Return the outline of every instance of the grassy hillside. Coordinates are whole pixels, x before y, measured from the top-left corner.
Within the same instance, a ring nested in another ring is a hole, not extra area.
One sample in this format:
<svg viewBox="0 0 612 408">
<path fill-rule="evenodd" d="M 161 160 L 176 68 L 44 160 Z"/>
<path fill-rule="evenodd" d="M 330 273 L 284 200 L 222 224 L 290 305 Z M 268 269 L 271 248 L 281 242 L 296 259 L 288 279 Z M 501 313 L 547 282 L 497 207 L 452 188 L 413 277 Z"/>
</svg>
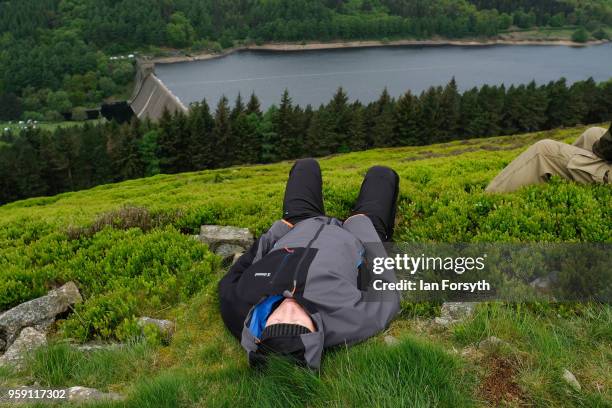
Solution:
<svg viewBox="0 0 612 408">
<path fill-rule="evenodd" d="M 362 406 L 477 406 L 481 405 L 608 406 L 612 403 L 610 370 L 612 337 L 612 309 L 606 305 L 540 307 L 492 304 L 480 306 L 474 318 L 447 331 L 430 324 L 437 307 L 405 305 L 401 316 L 392 324 L 389 332 L 403 340 L 398 346 L 385 345 L 382 335 L 351 349 L 337 349 L 327 353 L 320 375 L 275 362 L 264 375 L 250 371 L 239 344 L 226 332 L 219 317 L 215 284 L 222 275 L 219 259 L 190 237 L 203 224 L 224 224 L 248 227 L 258 235 L 280 216 L 283 190 L 291 162 L 270 165 L 240 167 L 135 180 L 52 197 L 29 199 L 0 207 L 0 311 L 42 294 L 52 286 L 71 280 L 76 281 L 86 299 L 71 317 L 57 326 L 57 343 L 35 354 L 23 373 L 0 370 L 0 386 L 38 381 L 42 386 L 92 386 L 129 394 L 128 406 Z M 610 186 L 580 186 L 558 180 L 505 195 L 483 194 L 483 189 L 496 173 L 528 145 L 543 137 L 572 142 L 585 127 L 498 138 L 468 140 L 433 146 L 375 150 L 321 158 L 327 214 L 346 217 L 367 168 L 377 163 L 392 166 L 401 176 L 401 191 L 395 240 L 441 242 L 550 241 L 612 242 L 612 206 Z M 135 316 L 146 315 L 178 320 L 178 330 L 172 343 L 162 347 L 154 336 L 134 342 Z M 59 340 L 66 337 L 82 340 L 131 340 L 129 348 L 84 355 Z M 564 368 L 570 369 L 582 383 L 582 391 L 573 391 L 560 379 Z M 493 334 L 509 344 L 481 350 L 473 345 Z"/>
</svg>

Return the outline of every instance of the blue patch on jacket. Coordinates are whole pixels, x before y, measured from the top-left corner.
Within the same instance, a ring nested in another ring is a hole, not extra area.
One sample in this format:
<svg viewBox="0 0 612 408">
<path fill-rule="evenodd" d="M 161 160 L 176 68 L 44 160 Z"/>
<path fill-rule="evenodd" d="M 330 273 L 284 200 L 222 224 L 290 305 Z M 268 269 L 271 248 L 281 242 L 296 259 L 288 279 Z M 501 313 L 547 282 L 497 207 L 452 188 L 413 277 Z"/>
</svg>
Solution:
<svg viewBox="0 0 612 408">
<path fill-rule="evenodd" d="M 256 305 L 251 316 L 250 324 L 249 325 L 249 329 L 252 335 L 259 339 L 265 327 L 266 322 L 269 316 L 272 312 L 277 303 L 283 300 L 283 296 L 279 295 L 272 295 L 267 298 Z"/>
</svg>

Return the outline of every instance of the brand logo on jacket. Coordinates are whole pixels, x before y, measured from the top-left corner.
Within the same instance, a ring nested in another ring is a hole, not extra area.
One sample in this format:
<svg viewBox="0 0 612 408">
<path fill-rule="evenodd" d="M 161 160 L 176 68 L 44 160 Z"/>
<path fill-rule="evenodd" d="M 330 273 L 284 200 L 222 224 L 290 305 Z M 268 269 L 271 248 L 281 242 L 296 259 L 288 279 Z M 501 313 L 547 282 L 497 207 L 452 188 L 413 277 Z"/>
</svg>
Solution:
<svg viewBox="0 0 612 408">
<path fill-rule="evenodd" d="M 270 277 L 271 275 L 272 274 L 268 272 L 266 273 L 255 273 L 254 276 L 257 277 Z"/>
</svg>

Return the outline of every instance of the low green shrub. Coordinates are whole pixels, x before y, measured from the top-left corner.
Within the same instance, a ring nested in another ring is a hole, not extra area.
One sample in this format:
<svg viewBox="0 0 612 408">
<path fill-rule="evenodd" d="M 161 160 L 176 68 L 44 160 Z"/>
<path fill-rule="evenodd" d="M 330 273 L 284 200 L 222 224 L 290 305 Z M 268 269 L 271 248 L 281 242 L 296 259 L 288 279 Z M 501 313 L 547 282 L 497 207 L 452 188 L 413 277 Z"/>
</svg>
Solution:
<svg viewBox="0 0 612 408">
<path fill-rule="evenodd" d="M 0 311 L 44 294 L 53 287 L 71 280 L 77 283 L 85 300 L 60 327 L 65 335 L 84 340 L 95 338 L 127 338 L 139 333 L 134 320 L 140 315 L 166 313 L 218 278 L 219 260 L 202 245 L 185 234 L 194 234 L 202 224 L 220 224 L 247 227 L 255 234 L 260 234 L 282 215 L 282 196 L 291 162 L 261 165 L 171 175 L 159 175 L 46 198 L 35 198 L 0 206 Z M 586 186 L 556 179 L 546 185 L 529 187 L 512 194 L 485 194 L 484 189 L 489 181 L 526 146 L 542 138 L 572 141 L 586 128 L 582 127 L 523 135 L 454 142 L 432 146 L 377 149 L 320 159 L 324 181 L 323 190 L 327 214 L 342 218 L 349 214 L 364 174 L 371 165 L 382 164 L 392 167 L 400 174 L 401 186 L 395 240 L 411 242 L 612 242 L 612 203 L 609 186 L 598 185 Z M 436 309 L 429 305 L 406 307 L 404 313 L 430 317 Z"/>
<path fill-rule="evenodd" d="M 156 314 L 188 299 L 205 285 L 215 279 L 214 272 L 219 268 L 220 260 L 203 245 L 171 227 L 151 230 L 148 234 L 137 228 L 120 230 L 107 227 L 92 236 L 71 241 L 63 234 L 53 233 L 26 245 L 29 237 L 24 233 L 13 242 L 14 246 L 3 248 L 0 273 L 0 309 L 4 309 L 34 297 L 44 295 L 51 287 L 70 281 L 75 281 L 80 289 L 85 301 L 75 306 L 75 312 L 60 327 L 66 335 L 81 340 L 96 338 L 130 338 L 136 333 L 135 318 L 144 313 Z"/>
<path fill-rule="evenodd" d="M 63 272 L 59 276 L 62 281 L 74 280 L 79 283 L 86 300 L 75 307 L 75 313 L 61 326 L 66 335 L 81 340 L 116 337 L 122 340 L 131 337 L 138 332 L 134 319 L 145 312 L 155 314 L 188 299 L 214 278 L 213 273 L 219 266 L 219 259 L 198 242 L 182 234 L 172 227 L 154 230 L 147 234 L 139 229 L 120 231 L 108 227 L 89 238 L 82 239 L 77 250 L 71 258 L 65 260 Z"/>
</svg>

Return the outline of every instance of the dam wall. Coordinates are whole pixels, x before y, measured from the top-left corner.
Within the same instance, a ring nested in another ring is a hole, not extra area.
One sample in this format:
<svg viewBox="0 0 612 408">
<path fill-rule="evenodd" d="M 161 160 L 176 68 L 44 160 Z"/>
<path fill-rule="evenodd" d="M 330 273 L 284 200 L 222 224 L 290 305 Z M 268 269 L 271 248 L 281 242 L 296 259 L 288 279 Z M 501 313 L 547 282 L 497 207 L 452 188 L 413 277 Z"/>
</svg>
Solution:
<svg viewBox="0 0 612 408">
<path fill-rule="evenodd" d="M 171 113 L 181 112 L 187 113 L 188 109 L 165 85 L 155 74 L 154 69 L 154 64 L 150 62 L 144 62 L 138 61 L 137 66 L 134 91 L 130 101 L 128 102 L 135 115 L 140 119 L 149 119 L 154 122 L 159 120 L 166 109 Z"/>
</svg>

